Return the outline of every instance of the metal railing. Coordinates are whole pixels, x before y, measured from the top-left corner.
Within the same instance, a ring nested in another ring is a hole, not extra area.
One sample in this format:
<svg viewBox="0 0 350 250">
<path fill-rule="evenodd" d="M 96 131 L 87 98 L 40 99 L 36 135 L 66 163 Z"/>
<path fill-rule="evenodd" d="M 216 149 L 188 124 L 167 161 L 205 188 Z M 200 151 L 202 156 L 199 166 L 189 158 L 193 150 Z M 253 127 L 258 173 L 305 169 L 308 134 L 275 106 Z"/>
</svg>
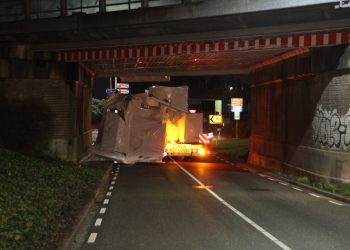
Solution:
<svg viewBox="0 0 350 250">
<path fill-rule="evenodd" d="M 79 13 L 89 14 L 101 12 L 107 12 L 129 10 L 152 7 L 183 4 L 191 0 L 0 0 L 0 22 L 18 21 L 28 19 L 32 19 L 49 18 L 63 16 L 67 16 Z"/>
</svg>

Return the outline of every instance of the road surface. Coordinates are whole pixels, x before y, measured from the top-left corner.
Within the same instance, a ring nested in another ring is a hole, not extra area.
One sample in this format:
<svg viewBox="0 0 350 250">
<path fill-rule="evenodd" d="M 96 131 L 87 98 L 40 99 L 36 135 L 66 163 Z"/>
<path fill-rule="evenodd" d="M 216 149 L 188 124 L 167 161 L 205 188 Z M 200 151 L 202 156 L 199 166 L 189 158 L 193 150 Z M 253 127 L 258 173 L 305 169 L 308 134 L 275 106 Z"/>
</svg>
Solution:
<svg viewBox="0 0 350 250">
<path fill-rule="evenodd" d="M 254 174 L 238 168 L 232 163 L 214 157 L 211 162 L 173 162 L 162 164 L 140 164 L 130 167 L 122 167 L 114 173 L 104 201 L 99 210 L 82 247 L 82 250 L 133 249 L 245 249 L 350 249 L 350 211 L 347 205 L 264 175 Z"/>
</svg>

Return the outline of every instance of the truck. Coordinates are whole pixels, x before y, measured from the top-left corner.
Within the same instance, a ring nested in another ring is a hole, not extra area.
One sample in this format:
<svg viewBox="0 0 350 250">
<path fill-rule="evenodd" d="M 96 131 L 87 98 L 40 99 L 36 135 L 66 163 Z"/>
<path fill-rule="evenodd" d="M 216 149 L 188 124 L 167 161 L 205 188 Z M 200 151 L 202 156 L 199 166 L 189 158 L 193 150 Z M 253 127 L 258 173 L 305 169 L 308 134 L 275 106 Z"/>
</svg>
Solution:
<svg viewBox="0 0 350 250">
<path fill-rule="evenodd" d="M 143 93 L 132 95 L 123 95 L 116 93 L 111 94 L 108 98 L 105 105 L 102 120 L 96 141 L 93 146 L 92 153 L 98 156 L 110 159 L 123 164 L 133 164 L 137 162 L 161 162 L 166 156 L 183 157 L 188 156 L 205 157 L 209 152 L 204 143 L 200 143 L 199 139 L 199 135 L 203 133 L 203 113 L 190 113 L 188 109 L 188 86 L 174 87 L 169 87 L 156 85 L 149 88 Z"/>
</svg>

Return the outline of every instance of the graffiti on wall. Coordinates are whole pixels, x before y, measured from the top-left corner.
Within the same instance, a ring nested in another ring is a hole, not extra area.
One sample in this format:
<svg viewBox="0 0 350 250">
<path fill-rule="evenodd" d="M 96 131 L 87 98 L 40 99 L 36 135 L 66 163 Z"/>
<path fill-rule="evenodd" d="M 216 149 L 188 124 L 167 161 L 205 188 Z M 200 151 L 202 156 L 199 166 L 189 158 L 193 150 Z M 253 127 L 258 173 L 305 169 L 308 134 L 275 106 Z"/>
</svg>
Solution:
<svg viewBox="0 0 350 250">
<path fill-rule="evenodd" d="M 332 149 L 336 149 L 338 150 L 342 149 L 346 150 L 350 145 L 350 110 L 342 117 L 335 108 L 333 111 L 322 109 L 322 105 L 317 105 L 316 112 L 312 122 L 313 134 L 313 138 L 316 144 Z"/>
</svg>

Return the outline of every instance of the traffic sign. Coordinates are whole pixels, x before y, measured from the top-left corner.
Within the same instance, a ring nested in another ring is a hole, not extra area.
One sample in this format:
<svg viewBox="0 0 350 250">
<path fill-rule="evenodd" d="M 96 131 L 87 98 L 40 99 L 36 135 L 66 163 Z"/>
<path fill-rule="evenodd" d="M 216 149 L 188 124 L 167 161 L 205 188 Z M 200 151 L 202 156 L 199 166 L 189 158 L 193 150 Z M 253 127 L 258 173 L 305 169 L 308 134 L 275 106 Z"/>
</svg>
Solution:
<svg viewBox="0 0 350 250">
<path fill-rule="evenodd" d="M 120 94 L 129 94 L 129 89 L 117 89 Z"/>
<path fill-rule="evenodd" d="M 231 98 L 231 112 L 242 112 L 243 110 L 243 98 Z"/>
<path fill-rule="evenodd" d="M 234 120 L 240 120 L 240 112 L 235 112 L 234 115 Z"/>
<path fill-rule="evenodd" d="M 117 90 L 114 88 L 106 88 L 105 91 L 106 94 L 115 93 Z"/>
<path fill-rule="evenodd" d="M 234 106 L 243 106 L 243 98 L 231 98 L 231 105 Z"/>
<path fill-rule="evenodd" d="M 223 122 L 222 115 L 209 115 L 209 124 L 222 124 Z"/>
<path fill-rule="evenodd" d="M 115 83 L 115 87 L 118 89 L 128 89 L 129 87 L 129 83 Z"/>
</svg>

